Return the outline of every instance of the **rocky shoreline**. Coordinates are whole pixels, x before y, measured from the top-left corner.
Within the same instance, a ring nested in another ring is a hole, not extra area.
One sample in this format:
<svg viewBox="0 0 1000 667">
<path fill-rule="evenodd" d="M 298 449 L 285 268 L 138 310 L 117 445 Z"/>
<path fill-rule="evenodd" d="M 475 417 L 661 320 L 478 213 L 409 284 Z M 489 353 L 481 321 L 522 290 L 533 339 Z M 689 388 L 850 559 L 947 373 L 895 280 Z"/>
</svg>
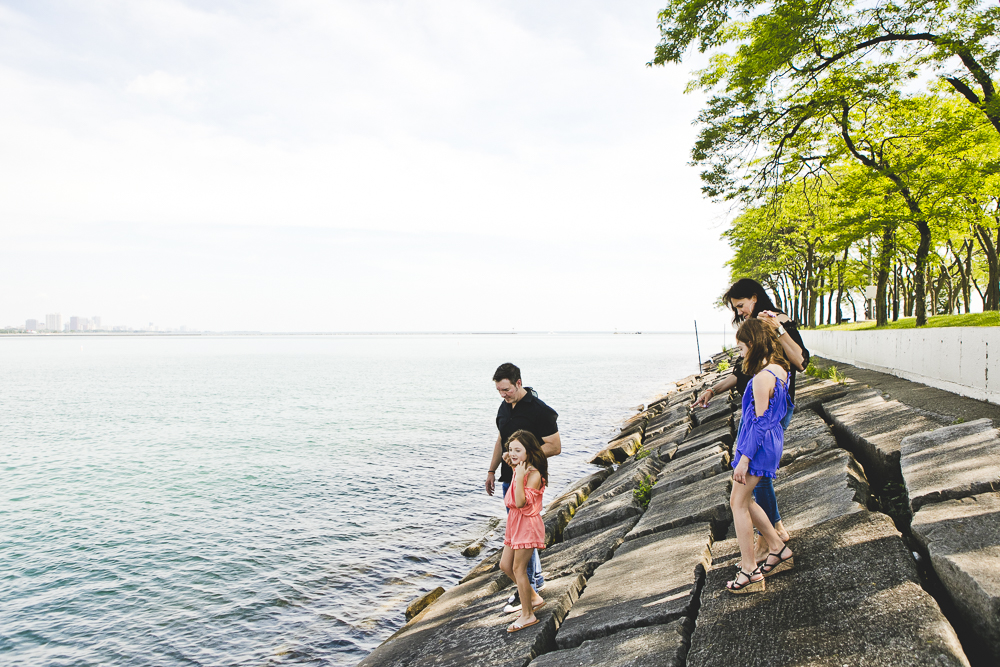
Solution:
<svg viewBox="0 0 1000 667">
<path fill-rule="evenodd" d="M 541 554 L 547 578 L 539 624 L 511 635 L 503 631 L 514 617 L 500 611 L 514 584 L 498 569 L 499 551 L 489 555 L 449 591 L 438 589 L 409 605 L 406 624 L 361 662 L 362 666 L 486 665 L 548 667 L 558 666 L 875 665 L 1000 665 L 1000 434 L 990 418 L 955 424 L 907 406 L 853 380 L 840 383 L 799 375 L 795 415 L 786 433 L 785 450 L 775 487 L 797 566 L 768 579 L 766 593 L 734 597 L 723 589 L 739 557 L 728 506 L 731 449 L 740 417 L 736 395 L 717 395 L 706 410 L 688 408 L 699 390 L 720 380 L 719 363 L 732 360 L 722 353 L 706 363 L 702 374 L 677 381 L 675 390 L 655 400 L 623 424 L 620 432 L 591 462 L 603 466 L 549 502 L 543 515 L 548 547 Z"/>
</svg>

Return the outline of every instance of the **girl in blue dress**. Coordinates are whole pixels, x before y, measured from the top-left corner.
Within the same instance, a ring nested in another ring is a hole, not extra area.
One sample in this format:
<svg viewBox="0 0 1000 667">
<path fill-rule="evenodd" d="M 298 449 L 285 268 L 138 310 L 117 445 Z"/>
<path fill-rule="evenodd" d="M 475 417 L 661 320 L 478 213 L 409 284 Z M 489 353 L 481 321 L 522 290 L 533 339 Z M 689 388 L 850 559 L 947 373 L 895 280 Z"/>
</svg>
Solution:
<svg viewBox="0 0 1000 667">
<path fill-rule="evenodd" d="M 757 319 L 748 319 L 738 329 L 736 339 L 743 358 L 743 371 L 752 378 L 743 396 L 741 429 L 734 447 L 733 464 L 733 487 L 730 500 L 733 519 L 741 554 L 740 570 L 735 580 L 727 582 L 727 589 L 734 593 L 764 591 L 765 577 L 794 565 L 793 554 L 778 535 L 764 510 L 753 500 L 753 489 L 762 478 L 774 479 L 782 455 L 784 430 L 781 423 L 787 409 L 788 375 L 790 367 L 774 328 Z M 754 526 L 768 545 L 769 553 L 759 567 L 754 557 Z"/>
</svg>

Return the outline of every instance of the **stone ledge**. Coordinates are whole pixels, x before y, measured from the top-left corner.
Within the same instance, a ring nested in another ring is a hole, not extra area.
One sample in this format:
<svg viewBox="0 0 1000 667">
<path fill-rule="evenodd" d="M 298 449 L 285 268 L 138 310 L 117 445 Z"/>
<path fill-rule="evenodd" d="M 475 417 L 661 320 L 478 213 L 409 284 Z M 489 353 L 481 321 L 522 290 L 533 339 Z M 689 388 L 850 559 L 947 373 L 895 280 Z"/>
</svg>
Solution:
<svg viewBox="0 0 1000 667">
<path fill-rule="evenodd" d="M 693 523 L 715 521 L 726 521 L 729 514 L 728 501 L 730 478 L 725 475 L 717 475 L 691 484 L 688 486 L 663 493 L 652 499 L 645 513 L 632 531 L 626 536 L 626 540 L 633 540 Z"/>
<path fill-rule="evenodd" d="M 924 433 L 906 437 L 901 444 L 901 471 L 908 495 L 911 511 L 915 512 L 926 504 L 1000 490 L 1000 431 L 993 427 L 992 419 L 984 418 L 972 422 L 944 427 Z"/>
<path fill-rule="evenodd" d="M 1000 493 L 993 492 L 923 506 L 916 512 L 911 524 L 912 534 L 927 551 L 934 569 L 962 617 L 985 642 L 996 664 L 1000 664 Z"/>
<path fill-rule="evenodd" d="M 533 667 L 684 667 L 684 659 L 687 653 L 689 638 L 693 624 L 687 617 L 668 624 L 627 629 L 607 637 L 585 641 L 577 648 L 543 654 L 529 663 Z"/>
<path fill-rule="evenodd" d="M 969 666 L 956 634 L 933 599 L 921 588 L 912 556 L 888 516 L 864 511 L 841 517 L 797 532 L 792 545 L 796 552 L 794 569 L 768 577 L 765 593 L 734 595 L 723 589 L 734 573 L 731 559 L 717 565 L 708 572 L 697 623 L 687 658 L 687 667 L 717 667 L 721 665 L 865 665 L 874 667 L 923 666 Z"/>
<path fill-rule="evenodd" d="M 584 641 L 610 635 L 625 629 L 667 623 L 689 615 L 698 583 L 699 571 L 703 572 L 709 561 L 710 529 L 708 523 L 698 523 L 622 544 L 611 560 L 600 566 L 588 582 L 585 590 L 559 629 L 555 640 L 561 649 L 577 647 Z"/>
<path fill-rule="evenodd" d="M 906 437 L 938 428 L 939 424 L 921 415 L 897 401 L 885 401 L 876 391 L 865 389 L 851 392 L 843 398 L 822 404 L 821 408 L 833 425 L 834 432 L 849 443 L 852 450 L 863 463 L 867 472 L 881 480 L 898 479 L 900 467 L 900 449 L 902 440 Z"/>
</svg>

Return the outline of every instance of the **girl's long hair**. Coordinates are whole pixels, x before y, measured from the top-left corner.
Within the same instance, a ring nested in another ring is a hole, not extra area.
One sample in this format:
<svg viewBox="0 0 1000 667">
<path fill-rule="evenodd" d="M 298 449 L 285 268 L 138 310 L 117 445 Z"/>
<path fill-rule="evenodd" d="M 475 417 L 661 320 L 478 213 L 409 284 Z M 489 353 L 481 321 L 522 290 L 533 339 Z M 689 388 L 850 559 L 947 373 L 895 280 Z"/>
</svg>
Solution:
<svg viewBox="0 0 1000 667">
<path fill-rule="evenodd" d="M 743 372 L 749 376 L 753 376 L 760 372 L 769 363 L 775 363 L 787 371 L 791 370 L 790 364 L 778 339 L 778 335 L 775 328 L 759 319 L 751 318 L 742 323 L 736 333 L 736 338 L 747 345 L 748 351 L 742 362 Z"/>
<path fill-rule="evenodd" d="M 754 279 L 744 278 L 737 281 L 728 289 L 723 298 L 726 303 L 734 312 L 733 324 L 738 324 L 744 320 L 744 316 L 740 314 L 732 305 L 732 299 L 748 299 L 752 297 L 757 297 L 752 317 L 756 317 L 763 310 L 781 312 L 773 303 L 762 285 Z"/>
<path fill-rule="evenodd" d="M 540 440 L 527 430 L 518 430 L 509 437 L 504 445 L 505 450 L 508 449 L 511 442 L 518 441 L 525 447 L 528 463 L 539 471 L 542 477 L 545 486 L 548 486 L 549 481 L 547 461 L 547 456 L 542 452 Z"/>
</svg>

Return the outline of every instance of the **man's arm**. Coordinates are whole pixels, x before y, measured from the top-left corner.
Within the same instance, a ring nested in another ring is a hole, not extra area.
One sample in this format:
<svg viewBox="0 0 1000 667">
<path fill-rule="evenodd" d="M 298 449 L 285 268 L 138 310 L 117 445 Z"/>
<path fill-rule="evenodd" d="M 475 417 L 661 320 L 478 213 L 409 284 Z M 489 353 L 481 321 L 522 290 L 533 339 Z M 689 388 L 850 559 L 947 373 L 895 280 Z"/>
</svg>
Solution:
<svg viewBox="0 0 1000 667">
<path fill-rule="evenodd" d="M 491 460 L 485 484 L 486 493 L 490 496 L 494 495 L 495 487 L 495 471 L 500 464 L 502 453 L 502 447 L 501 436 L 498 434 Z"/>
<path fill-rule="evenodd" d="M 548 458 L 561 454 L 561 439 L 558 430 L 556 433 L 542 438 L 542 444 L 541 449 L 544 454 Z"/>
</svg>

